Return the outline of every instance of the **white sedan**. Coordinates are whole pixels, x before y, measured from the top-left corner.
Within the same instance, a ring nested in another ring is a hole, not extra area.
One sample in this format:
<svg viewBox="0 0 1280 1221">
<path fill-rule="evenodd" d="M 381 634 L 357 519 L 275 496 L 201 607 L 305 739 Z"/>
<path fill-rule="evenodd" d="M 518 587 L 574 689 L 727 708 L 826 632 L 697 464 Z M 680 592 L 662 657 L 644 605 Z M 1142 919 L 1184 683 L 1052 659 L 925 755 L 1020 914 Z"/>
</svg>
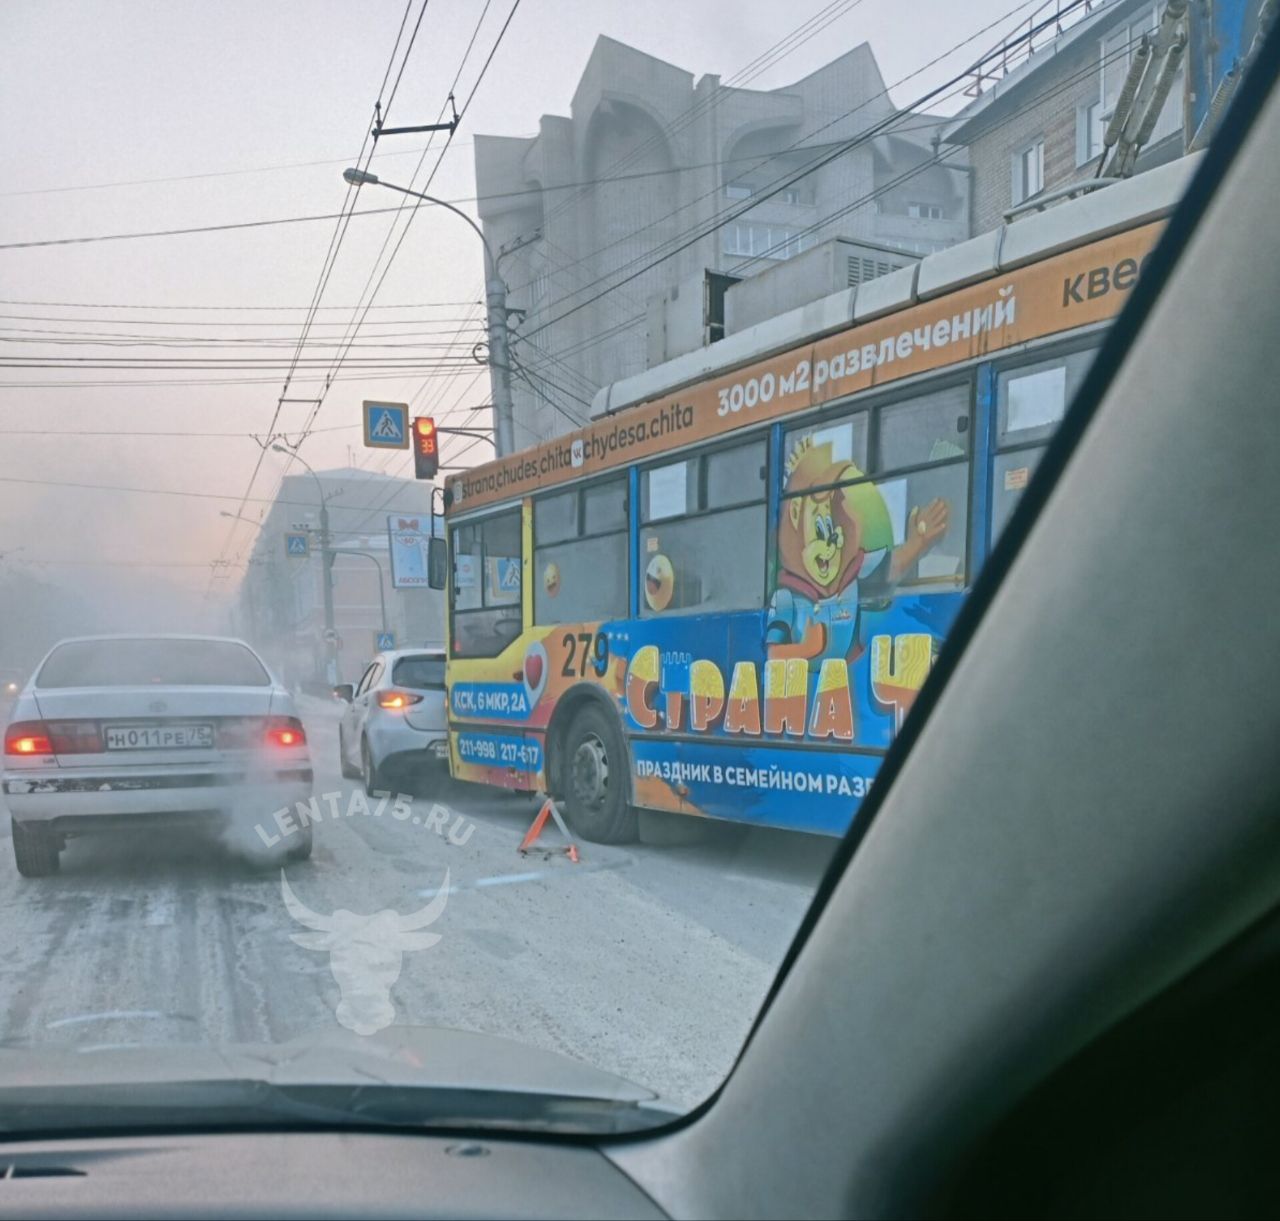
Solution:
<svg viewBox="0 0 1280 1221">
<path fill-rule="evenodd" d="M 2 791 L 12 818 L 12 841 L 18 871 L 28 878 L 55 873 L 67 837 L 127 826 L 208 819 L 219 823 L 259 821 L 263 843 L 279 858 L 306 859 L 312 847 L 311 825 L 281 824 L 292 828 L 284 841 L 271 814 L 311 798 L 313 773 L 305 732 L 290 695 L 247 644 L 228 638 L 185 636 L 119 637 L 65 639 L 49 652 L 15 700 L 4 736 Z"/>
</svg>

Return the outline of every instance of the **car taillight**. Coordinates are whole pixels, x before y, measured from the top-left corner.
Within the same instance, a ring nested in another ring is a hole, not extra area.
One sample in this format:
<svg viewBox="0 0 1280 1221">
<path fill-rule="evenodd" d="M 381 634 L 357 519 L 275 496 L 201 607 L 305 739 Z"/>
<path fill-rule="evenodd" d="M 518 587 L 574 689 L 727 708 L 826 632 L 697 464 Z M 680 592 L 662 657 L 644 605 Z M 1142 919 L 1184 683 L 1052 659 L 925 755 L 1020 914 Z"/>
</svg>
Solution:
<svg viewBox="0 0 1280 1221">
<path fill-rule="evenodd" d="M 81 753 L 102 753 L 104 750 L 98 721 L 50 721 L 47 726 L 54 753 L 59 755 Z"/>
<path fill-rule="evenodd" d="M 46 723 L 39 721 L 27 721 L 10 723 L 5 732 L 4 751 L 5 755 L 24 756 L 50 755 L 54 753 L 53 746 Z"/>
<path fill-rule="evenodd" d="M 266 742 L 269 746 L 284 747 L 294 747 L 306 745 L 305 731 L 300 720 L 290 717 L 274 717 L 268 718 L 265 736 Z"/>
<path fill-rule="evenodd" d="M 401 709 L 421 702 L 424 696 L 399 690 L 392 689 L 378 692 L 377 701 L 379 706 L 386 709 Z"/>
</svg>

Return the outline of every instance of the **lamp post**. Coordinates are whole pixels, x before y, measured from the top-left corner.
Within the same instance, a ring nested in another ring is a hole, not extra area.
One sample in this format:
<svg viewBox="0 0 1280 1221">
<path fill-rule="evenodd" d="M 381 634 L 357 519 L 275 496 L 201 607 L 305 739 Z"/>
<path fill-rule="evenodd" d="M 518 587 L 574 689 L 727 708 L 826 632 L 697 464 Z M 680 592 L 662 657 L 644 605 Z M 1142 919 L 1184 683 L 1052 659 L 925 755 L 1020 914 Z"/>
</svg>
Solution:
<svg viewBox="0 0 1280 1221">
<path fill-rule="evenodd" d="M 473 230 L 484 244 L 488 345 L 493 395 L 494 435 L 495 448 L 499 456 L 511 453 L 514 448 L 511 372 L 506 302 L 508 289 L 498 270 L 498 257 L 480 227 L 464 212 L 445 200 L 382 181 L 374 174 L 353 167 L 343 171 L 343 179 L 352 186 L 377 185 L 446 209 L 461 217 Z"/>
<path fill-rule="evenodd" d="M 323 485 L 315 471 L 299 454 L 275 442 L 271 447 L 274 451 L 298 460 L 316 481 L 320 503 L 320 542 L 325 632 L 326 679 L 330 686 L 337 683 L 336 636 L 331 566 L 329 517 L 326 496 Z"/>
</svg>

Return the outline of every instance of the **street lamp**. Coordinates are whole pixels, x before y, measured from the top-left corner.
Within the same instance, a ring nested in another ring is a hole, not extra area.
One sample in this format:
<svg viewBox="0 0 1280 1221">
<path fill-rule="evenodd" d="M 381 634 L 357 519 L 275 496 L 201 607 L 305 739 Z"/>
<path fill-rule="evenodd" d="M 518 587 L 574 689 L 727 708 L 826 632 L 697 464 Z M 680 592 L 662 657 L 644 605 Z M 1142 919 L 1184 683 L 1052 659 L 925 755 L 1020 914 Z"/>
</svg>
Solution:
<svg viewBox="0 0 1280 1221">
<path fill-rule="evenodd" d="M 323 484 L 314 470 L 299 454 L 278 443 L 273 443 L 270 449 L 300 462 L 316 482 L 320 503 L 320 542 L 325 629 L 326 676 L 330 687 L 337 683 L 336 639 L 330 549 L 330 535 L 327 499 Z"/>
<path fill-rule="evenodd" d="M 480 227 L 465 213 L 448 201 L 380 180 L 376 175 L 356 168 L 348 168 L 343 171 L 343 179 L 351 186 L 380 186 L 449 210 L 466 221 L 483 243 L 485 254 L 486 301 L 490 367 L 493 392 L 494 434 L 495 448 L 499 456 L 510 453 L 514 448 L 511 370 L 506 304 L 508 289 L 498 270 L 499 259 Z"/>
</svg>

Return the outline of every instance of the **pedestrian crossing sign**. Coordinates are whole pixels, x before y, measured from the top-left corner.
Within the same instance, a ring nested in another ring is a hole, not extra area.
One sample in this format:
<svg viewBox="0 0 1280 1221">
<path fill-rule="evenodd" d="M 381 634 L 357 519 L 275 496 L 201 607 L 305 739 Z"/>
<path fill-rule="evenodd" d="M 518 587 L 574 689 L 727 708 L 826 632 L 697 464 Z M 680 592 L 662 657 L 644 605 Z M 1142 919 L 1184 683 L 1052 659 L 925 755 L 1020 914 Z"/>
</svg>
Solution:
<svg viewBox="0 0 1280 1221">
<path fill-rule="evenodd" d="M 309 540 L 307 535 L 303 533 L 286 533 L 285 538 L 287 555 L 292 558 L 307 558 L 309 554 Z"/>
<path fill-rule="evenodd" d="M 409 449 L 410 445 L 408 422 L 408 405 L 401 403 L 389 403 L 365 400 L 363 405 L 364 443 L 367 448 Z"/>
</svg>

